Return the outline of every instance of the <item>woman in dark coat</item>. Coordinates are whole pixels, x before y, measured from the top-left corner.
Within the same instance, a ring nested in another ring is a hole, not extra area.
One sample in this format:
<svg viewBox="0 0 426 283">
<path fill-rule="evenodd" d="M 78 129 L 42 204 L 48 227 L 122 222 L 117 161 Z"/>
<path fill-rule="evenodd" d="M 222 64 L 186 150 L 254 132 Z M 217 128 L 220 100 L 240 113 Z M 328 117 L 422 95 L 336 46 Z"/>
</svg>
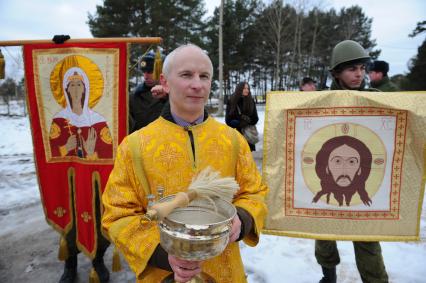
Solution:
<svg viewBox="0 0 426 283">
<path fill-rule="evenodd" d="M 226 109 L 226 124 L 242 133 L 242 129 L 249 125 L 255 125 L 259 120 L 255 102 L 251 95 L 250 88 L 247 82 L 240 82 L 236 87 L 234 93 L 229 100 Z M 255 151 L 255 144 L 249 143 L 251 151 Z"/>
</svg>

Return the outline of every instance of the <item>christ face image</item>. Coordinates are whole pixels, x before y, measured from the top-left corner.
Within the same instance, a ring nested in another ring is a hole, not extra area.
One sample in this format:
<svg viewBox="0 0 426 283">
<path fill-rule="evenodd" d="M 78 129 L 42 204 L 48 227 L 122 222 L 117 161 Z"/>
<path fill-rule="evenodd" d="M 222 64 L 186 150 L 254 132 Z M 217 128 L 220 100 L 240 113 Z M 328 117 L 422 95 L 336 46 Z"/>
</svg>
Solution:
<svg viewBox="0 0 426 283">
<path fill-rule="evenodd" d="M 365 188 L 365 183 L 369 176 L 371 171 L 372 155 L 368 147 L 360 140 L 350 136 L 337 136 L 326 141 L 316 155 L 316 161 L 315 170 L 320 180 L 322 189 L 312 198 L 315 204 L 324 195 L 326 195 L 326 200 L 328 204 L 332 194 L 341 207 L 344 201 L 348 207 L 355 192 L 358 193 L 364 205 L 370 206 L 372 202 Z"/>
</svg>

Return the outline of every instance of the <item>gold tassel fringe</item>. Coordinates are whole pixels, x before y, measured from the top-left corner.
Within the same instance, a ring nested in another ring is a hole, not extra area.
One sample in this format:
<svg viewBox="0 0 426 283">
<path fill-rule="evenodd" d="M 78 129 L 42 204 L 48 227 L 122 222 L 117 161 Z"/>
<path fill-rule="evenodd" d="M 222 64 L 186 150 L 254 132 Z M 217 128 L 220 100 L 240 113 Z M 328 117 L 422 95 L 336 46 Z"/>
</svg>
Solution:
<svg viewBox="0 0 426 283">
<path fill-rule="evenodd" d="M 154 80 L 158 80 L 160 79 L 160 75 L 162 72 L 162 62 L 161 53 L 159 48 L 158 47 L 155 56 L 153 72 L 153 78 Z"/>
<path fill-rule="evenodd" d="M 100 283 L 100 280 L 98 275 L 94 268 L 92 267 L 90 272 L 89 279 L 89 283 Z"/>
<path fill-rule="evenodd" d="M 60 261 L 64 261 L 69 258 L 68 248 L 66 240 L 64 236 L 61 236 L 60 241 L 59 249 L 58 254 L 58 258 Z"/>
<path fill-rule="evenodd" d="M 120 256 L 118 251 L 116 247 L 115 246 L 113 252 L 112 267 L 112 271 L 115 272 L 121 271 L 122 267 L 121 265 Z"/>
</svg>

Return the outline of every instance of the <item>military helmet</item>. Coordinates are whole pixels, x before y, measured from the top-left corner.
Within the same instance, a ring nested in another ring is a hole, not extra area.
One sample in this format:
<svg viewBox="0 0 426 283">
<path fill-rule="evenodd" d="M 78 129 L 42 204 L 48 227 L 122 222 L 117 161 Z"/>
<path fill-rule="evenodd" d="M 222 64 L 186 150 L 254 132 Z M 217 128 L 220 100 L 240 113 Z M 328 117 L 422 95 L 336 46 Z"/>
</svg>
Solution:
<svg viewBox="0 0 426 283">
<path fill-rule="evenodd" d="M 355 61 L 367 62 L 370 58 L 369 54 L 366 51 L 359 43 L 352 40 L 344 40 L 335 46 L 332 52 L 330 70 L 335 70 L 340 64 Z"/>
</svg>

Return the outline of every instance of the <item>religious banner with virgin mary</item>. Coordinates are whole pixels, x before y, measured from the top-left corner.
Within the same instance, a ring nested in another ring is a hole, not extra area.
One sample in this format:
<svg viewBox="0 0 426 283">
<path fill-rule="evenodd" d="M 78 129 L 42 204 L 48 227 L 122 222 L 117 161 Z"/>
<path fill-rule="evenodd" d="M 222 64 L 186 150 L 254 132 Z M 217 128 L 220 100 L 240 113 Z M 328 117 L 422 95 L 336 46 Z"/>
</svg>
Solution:
<svg viewBox="0 0 426 283">
<path fill-rule="evenodd" d="M 381 93 L 377 92 L 342 91 L 323 91 L 319 92 L 273 92 L 268 94 L 265 119 L 263 175 L 270 189 L 267 199 L 269 211 L 264 232 L 270 234 L 331 240 L 374 241 L 402 241 L 419 239 L 420 220 L 425 181 L 426 109 L 426 93 L 418 92 Z"/>
<path fill-rule="evenodd" d="M 75 225 L 76 229 L 76 237 L 78 248 L 93 258 L 96 252 L 97 240 L 101 228 L 95 206 L 103 206 L 95 201 L 101 196 L 113 165 L 116 148 L 127 133 L 127 43 L 112 43 L 52 44 L 33 44 L 24 46 L 25 73 L 28 95 L 28 101 L 36 165 L 42 202 L 48 223 L 64 236 Z"/>
</svg>

